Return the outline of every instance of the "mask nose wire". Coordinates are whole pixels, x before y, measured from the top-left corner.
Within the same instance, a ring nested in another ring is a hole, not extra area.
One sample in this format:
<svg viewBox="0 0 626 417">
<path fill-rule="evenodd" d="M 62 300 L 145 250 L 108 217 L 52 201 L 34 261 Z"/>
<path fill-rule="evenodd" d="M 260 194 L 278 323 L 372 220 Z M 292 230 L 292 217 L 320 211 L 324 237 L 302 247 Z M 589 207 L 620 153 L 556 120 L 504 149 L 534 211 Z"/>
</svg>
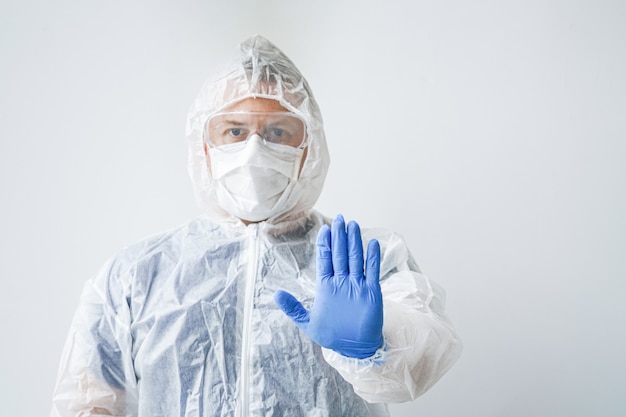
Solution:
<svg viewBox="0 0 626 417">
<path fill-rule="evenodd" d="M 245 141 L 247 143 L 253 139 L 255 137 L 259 138 L 257 140 L 261 142 L 262 143 L 266 143 L 266 139 L 263 137 L 259 131 L 261 129 L 256 129 L 250 132 Z"/>
</svg>

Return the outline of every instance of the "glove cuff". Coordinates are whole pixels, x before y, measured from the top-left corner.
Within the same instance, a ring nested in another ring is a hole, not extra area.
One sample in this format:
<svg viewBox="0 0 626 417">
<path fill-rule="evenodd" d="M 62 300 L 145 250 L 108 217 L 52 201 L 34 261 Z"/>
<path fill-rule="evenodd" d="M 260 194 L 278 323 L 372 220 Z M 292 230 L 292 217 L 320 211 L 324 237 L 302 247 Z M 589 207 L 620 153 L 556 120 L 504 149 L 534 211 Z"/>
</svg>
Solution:
<svg viewBox="0 0 626 417">
<path fill-rule="evenodd" d="M 346 344 L 345 346 L 339 346 L 331 350 L 347 359 L 359 361 L 370 361 L 383 363 L 384 359 L 383 357 L 386 350 L 386 344 L 385 339 L 381 336 L 378 342 L 368 345 L 360 343 L 350 346 Z"/>
</svg>

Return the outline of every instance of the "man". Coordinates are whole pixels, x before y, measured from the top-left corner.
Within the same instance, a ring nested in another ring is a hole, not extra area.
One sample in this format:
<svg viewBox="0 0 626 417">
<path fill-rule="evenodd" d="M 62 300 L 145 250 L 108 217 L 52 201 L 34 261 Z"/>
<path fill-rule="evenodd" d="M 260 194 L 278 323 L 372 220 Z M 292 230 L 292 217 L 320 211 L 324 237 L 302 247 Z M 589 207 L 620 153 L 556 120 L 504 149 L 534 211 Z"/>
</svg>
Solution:
<svg viewBox="0 0 626 417">
<path fill-rule="evenodd" d="M 266 39 L 256 36 L 241 44 L 241 61 L 215 81 L 205 85 L 190 111 L 187 128 L 190 150 L 190 170 L 198 202 L 207 213 L 183 226 L 128 247 L 108 262 L 99 275 L 86 284 L 64 351 L 54 398 L 53 416 L 388 416 L 386 402 L 408 401 L 423 393 L 449 369 L 460 354 L 461 344 L 443 312 L 443 293 L 422 275 L 401 238 L 390 232 L 360 231 L 359 226 L 338 216 L 332 221 L 311 210 L 321 190 L 329 162 L 320 112 L 307 83 L 289 59 Z M 363 241 L 369 242 L 364 257 Z"/>
</svg>

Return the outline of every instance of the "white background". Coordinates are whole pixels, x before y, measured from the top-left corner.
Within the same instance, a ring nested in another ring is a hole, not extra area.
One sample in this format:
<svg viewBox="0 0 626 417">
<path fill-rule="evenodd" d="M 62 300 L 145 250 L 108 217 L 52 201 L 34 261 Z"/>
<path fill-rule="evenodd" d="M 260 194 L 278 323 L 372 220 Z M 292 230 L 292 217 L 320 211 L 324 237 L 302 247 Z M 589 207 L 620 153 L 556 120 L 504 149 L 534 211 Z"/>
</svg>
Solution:
<svg viewBox="0 0 626 417">
<path fill-rule="evenodd" d="M 308 78 L 324 114 L 332 160 L 326 186 L 317 208 L 329 216 L 339 212 L 368 226 L 380 226 L 402 232 L 424 272 L 448 290 L 448 312 L 466 344 L 461 360 L 431 391 L 415 402 L 391 407 L 395 416 L 551 416 L 626 416 L 626 110 L 626 2 L 618 1 L 332 1 L 83 1 L 3 0 L 0 4 L 0 298 L 0 416 L 47 416 L 62 347 L 83 283 L 118 249 L 147 235 L 177 226 L 198 213 L 186 171 L 185 119 L 187 110 L 204 79 L 220 70 L 241 41 L 255 33 L 263 34 L 285 51 Z"/>
</svg>

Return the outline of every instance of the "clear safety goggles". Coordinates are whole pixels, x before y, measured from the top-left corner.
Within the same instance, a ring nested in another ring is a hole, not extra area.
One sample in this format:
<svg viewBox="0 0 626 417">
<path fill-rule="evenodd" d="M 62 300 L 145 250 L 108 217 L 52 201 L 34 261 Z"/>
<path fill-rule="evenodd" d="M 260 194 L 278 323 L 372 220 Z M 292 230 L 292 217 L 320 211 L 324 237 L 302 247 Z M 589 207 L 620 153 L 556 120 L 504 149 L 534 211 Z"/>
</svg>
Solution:
<svg viewBox="0 0 626 417">
<path fill-rule="evenodd" d="M 209 146 L 218 148 L 223 146 L 246 142 L 252 135 L 257 134 L 267 143 L 286 145 L 296 148 L 303 148 L 306 144 L 306 129 L 304 121 L 294 113 L 288 112 L 240 112 L 236 111 L 218 113 L 211 116 L 206 122 L 204 132 L 204 140 Z"/>
</svg>

